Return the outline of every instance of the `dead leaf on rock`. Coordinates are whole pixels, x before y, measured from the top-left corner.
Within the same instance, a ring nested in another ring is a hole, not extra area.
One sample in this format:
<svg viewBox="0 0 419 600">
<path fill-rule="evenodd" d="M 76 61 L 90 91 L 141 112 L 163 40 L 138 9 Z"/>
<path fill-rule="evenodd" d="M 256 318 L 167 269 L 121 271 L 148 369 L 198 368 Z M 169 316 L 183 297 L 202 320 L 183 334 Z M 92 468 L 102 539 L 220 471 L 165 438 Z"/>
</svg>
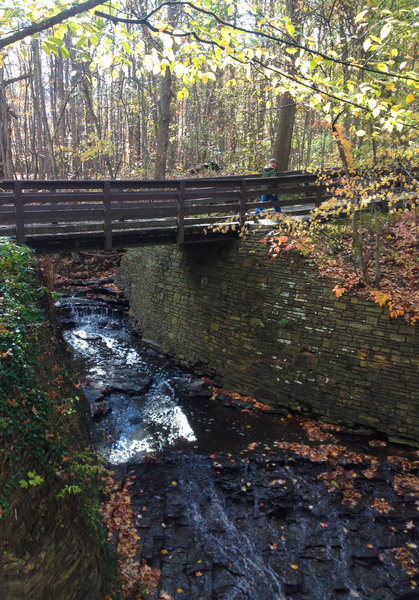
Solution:
<svg viewBox="0 0 419 600">
<path fill-rule="evenodd" d="M 381 514 L 386 514 L 395 509 L 383 498 L 375 498 L 372 506 L 375 510 Z"/>
<path fill-rule="evenodd" d="M 396 548 L 392 548 L 391 551 L 394 555 L 397 560 L 401 562 L 402 570 L 410 576 L 416 575 L 417 571 L 416 566 L 415 568 L 415 563 L 412 552 L 411 552 L 404 547 L 400 547 Z"/>
</svg>

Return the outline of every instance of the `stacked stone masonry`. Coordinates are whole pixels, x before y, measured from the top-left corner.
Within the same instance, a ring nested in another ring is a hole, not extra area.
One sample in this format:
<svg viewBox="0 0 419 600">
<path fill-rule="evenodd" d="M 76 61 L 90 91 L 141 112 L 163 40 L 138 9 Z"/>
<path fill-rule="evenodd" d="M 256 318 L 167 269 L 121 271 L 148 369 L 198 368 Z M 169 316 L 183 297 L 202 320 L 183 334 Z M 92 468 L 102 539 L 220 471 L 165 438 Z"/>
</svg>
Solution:
<svg viewBox="0 0 419 600">
<path fill-rule="evenodd" d="M 419 430 L 418 335 L 414 328 L 401 319 L 391 319 L 385 310 L 363 298 L 348 294 L 337 299 L 333 291 L 334 281 L 318 277 L 315 265 L 295 253 L 273 259 L 266 258 L 266 246 L 260 243 L 261 236 L 253 235 L 244 240 L 186 245 L 182 247 L 171 245 L 138 248 L 127 253 L 122 262 L 117 281 L 130 301 L 130 313 L 137 331 L 146 339 L 153 341 L 160 349 L 197 373 L 213 377 L 215 383 L 274 405 L 309 411 L 329 421 L 361 425 L 386 433 L 391 439 L 417 443 Z"/>
</svg>

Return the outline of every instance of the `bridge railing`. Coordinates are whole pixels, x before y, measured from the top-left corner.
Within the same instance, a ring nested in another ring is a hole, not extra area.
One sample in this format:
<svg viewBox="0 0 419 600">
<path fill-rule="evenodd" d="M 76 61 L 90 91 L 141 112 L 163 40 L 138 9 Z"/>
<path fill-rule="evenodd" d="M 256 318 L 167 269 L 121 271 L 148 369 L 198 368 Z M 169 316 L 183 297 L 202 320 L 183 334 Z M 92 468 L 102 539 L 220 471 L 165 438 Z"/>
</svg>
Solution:
<svg viewBox="0 0 419 600">
<path fill-rule="evenodd" d="M 33 181 L 21 180 L 0 182 L 0 235 L 14 238 L 20 243 L 27 243 L 34 246 L 84 244 L 88 238 L 97 245 L 100 241 L 107 250 L 124 241 L 128 243 L 134 239 L 176 239 L 181 243 L 213 224 L 242 223 L 258 207 L 269 208 L 271 203 L 260 204 L 261 184 L 266 181 L 259 177 L 250 176 L 234 177 L 229 177 L 155 181 L 147 180 L 90 181 L 78 180 Z M 276 187 L 271 192 L 280 193 L 282 205 L 307 204 L 315 199 L 314 175 L 305 175 L 298 172 L 282 175 L 268 182 Z"/>
<path fill-rule="evenodd" d="M 253 215 L 256 208 L 268 209 L 274 206 L 273 202 L 261 203 L 260 198 L 263 186 L 269 185 L 269 193 L 278 194 L 282 209 L 294 215 L 306 214 L 326 198 L 325 189 L 316 183 L 316 175 L 299 172 L 284 172 L 275 178 L 268 179 L 253 175 L 210 178 L 195 178 L 176 180 L 99 180 L 95 181 L 75 180 L 36 181 L 22 180 L 0 182 L 0 236 L 7 236 L 37 248 L 88 247 L 102 247 L 109 249 L 141 243 L 164 241 L 174 241 L 183 242 L 204 237 L 203 233 L 210 225 L 242 224 Z M 340 178 L 337 172 L 336 181 Z"/>
</svg>

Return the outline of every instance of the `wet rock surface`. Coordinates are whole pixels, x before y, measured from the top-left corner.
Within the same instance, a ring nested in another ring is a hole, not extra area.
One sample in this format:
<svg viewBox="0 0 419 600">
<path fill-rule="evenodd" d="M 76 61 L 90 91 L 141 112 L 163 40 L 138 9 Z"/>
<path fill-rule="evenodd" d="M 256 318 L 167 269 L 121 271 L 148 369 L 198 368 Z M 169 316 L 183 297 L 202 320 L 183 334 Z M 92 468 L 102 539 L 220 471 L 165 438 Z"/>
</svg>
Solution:
<svg viewBox="0 0 419 600">
<path fill-rule="evenodd" d="M 277 600 L 334 600 L 338 598 L 369 598 L 377 600 L 418 598 L 413 571 L 408 575 L 395 555 L 394 549 L 404 547 L 417 559 L 417 534 L 418 516 L 416 498 L 412 496 L 400 498 L 392 487 L 393 467 L 384 461 L 375 480 L 360 479 L 359 488 L 362 496 L 355 507 L 343 501 L 339 489 L 329 494 L 317 477 L 328 468 L 283 453 L 253 452 L 236 457 L 221 455 L 211 457 L 178 455 L 163 458 L 157 463 L 131 464 L 126 475 L 132 481 L 131 490 L 140 538 L 140 556 L 161 571 L 160 587 L 172 596 L 198 600 L 222 599 Z M 392 507 L 388 514 L 381 514 L 373 508 L 374 498 L 386 498 Z"/>
<path fill-rule="evenodd" d="M 419 489 L 417 451 L 387 444 L 360 431 L 358 435 L 297 416 L 256 405 L 249 399 L 212 389 L 143 344 L 132 335 L 114 306 L 108 309 L 102 304 L 89 307 L 78 299 L 64 309 L 66 324 L 73 323 L 65 337 L 84 368 L 83 388 L 92 402 L 105 403 L 112 411 L 93 424 L 93 437 L 98 452 L 115 468 L 123 486 L 128 480 L 139 541 L 137 558 L 160 570 L 159 586 L 149 597 L 157 599 L 162 589 L 174 599 L 193 600 L 338 600 L 342 599 L 403 600 L 418 599 L 416 570 L 418 562 Z"/>
</svg>

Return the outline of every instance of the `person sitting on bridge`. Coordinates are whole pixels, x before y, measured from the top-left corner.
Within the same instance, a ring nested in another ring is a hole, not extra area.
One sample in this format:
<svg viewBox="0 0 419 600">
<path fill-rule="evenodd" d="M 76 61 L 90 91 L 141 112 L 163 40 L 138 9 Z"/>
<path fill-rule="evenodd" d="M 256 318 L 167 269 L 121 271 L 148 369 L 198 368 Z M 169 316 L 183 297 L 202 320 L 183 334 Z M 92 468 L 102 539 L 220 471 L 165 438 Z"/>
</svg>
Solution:
<svg viewBox="0 0 419 600">
<path fill-rule="evenodd" d="M 263 168 L 261 173 L 262 177 L 274 177 L 278 176 L 278 170 L 277 172 L 278 163 L 277 159 L 271 158 L 268 164 Z M 265 185 L 261 188 L 264 192 L 261 197 L 261 202 L 266 202 L 270 201 L 275 202 L 279 202 L 278 194 L 269 194 L 265 192 L 268 192 L 271 186 Z M 282 212 L 281 208 L 278 203 L 274 208 L 275 212 Z M 255 216 L 261 213 L 261 209 L 257 208 L 255 211 Z"/>
</svg>

